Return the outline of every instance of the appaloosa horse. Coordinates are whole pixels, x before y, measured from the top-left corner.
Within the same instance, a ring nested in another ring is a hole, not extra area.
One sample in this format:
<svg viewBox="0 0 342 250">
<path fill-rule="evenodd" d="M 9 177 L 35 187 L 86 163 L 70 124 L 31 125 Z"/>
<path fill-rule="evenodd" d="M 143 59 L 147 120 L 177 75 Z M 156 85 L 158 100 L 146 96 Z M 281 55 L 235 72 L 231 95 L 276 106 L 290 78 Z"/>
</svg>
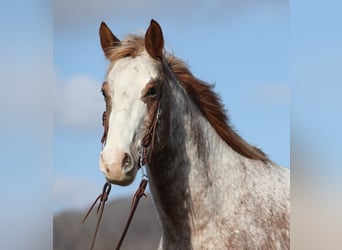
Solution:
<svg viewBox="0 0 342 250">
<path fill-rule="evenodd" d="M 220 99 L 213 91 L 211 86 L 193 76 L 185 64 L 180 60 L 164 51 L 164 42 L 161 28 L 157 22 L 152 20 L 144 37 L 130 36 L 121 41 L 112 33 L 105 23 L 101 23 L 100 34 L 102 48 L 110 64 L 102 90 L 106 103 L 106 110 L 103 115 L 104 133 L 102 141 L 104 146 L 100 156 L 100 169 L 111 184 L 128 185 L 134 180 L 141 161 L 146 161 L 150 188 L 162 229 L 162 237 L 159 249 L 290 249 L 289 217 L 290 213 L 290 172 L 274 163 L 259 149 L 248 144 L 232 129 Z"/>
</svg>

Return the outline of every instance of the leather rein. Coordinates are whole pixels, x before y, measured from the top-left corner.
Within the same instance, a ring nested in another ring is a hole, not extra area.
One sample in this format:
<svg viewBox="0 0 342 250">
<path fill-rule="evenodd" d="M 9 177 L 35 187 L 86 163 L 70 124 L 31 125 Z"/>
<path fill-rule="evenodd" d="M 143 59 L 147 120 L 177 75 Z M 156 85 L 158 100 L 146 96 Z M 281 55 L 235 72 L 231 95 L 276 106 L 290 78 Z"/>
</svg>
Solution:
<svg viewBox="0 0 342 250">
<path fill-rule="evenodd" d="M 153 152 L 157 126 L 162 112 L 160 106 L 161 92 L 157 104 L 157 109 L 155 113 L 151 124 L 146 134 L 143 138 L 142 143 L 142 148 L 141 155 L 139 161 L 139 170 L 141 167 L 143 174 L 142 179 L 132 199 L 129 215 L 123 231 L 115 249 L 118 250 L 120 249 L 125 237 L 141 197 L 146 197 L 148 196 L 144 193 L 148 183 L 148 179 L 144 172 L 144 168 L 148 167 L 149 163 L 151 162 L 152 152 Z M 92 250 L 94 246 L 97 234 L 102 217 L 104 209 L 105 204 L 108 199 L 109 194 L 111 190 L 111 183 L 106 181 L 103 187 L 102 192 L 95 200 L 89 209 L 82 221 L 82 223 L 84 222 L 98 201 L 100 200 L 97 210 L 98 218 L 94 235 L 92 240 L 91 249 Z"/>
</svg>

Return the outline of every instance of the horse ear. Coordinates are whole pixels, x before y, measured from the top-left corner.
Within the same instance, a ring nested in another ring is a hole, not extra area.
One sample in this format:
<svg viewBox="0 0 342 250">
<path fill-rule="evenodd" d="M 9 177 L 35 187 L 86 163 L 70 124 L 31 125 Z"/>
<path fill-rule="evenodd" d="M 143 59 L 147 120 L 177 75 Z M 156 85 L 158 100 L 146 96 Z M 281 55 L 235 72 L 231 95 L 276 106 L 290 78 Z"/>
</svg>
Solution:
<svg viewBox="0 0 342 250">
<path fill-rule="evenodd" d="M 148 28 L 145 35 L 145 47 L 147 51 L 152 58 L 161 60 L 163 55 L 164 41 L 161 27 L 160 26 L 156 21 L 152 19 Z"/>
<path fill-rule="evenodd" d="M 106 57 L 108 58 L 110 53 L 109 54 L 109 49 L 112 47 L 114 47 L 120 44 L 120 40 L 115 36 L 104 22 L 102 22 L 100 26 L 99 32 L 102 49 Z"/>
</svg>

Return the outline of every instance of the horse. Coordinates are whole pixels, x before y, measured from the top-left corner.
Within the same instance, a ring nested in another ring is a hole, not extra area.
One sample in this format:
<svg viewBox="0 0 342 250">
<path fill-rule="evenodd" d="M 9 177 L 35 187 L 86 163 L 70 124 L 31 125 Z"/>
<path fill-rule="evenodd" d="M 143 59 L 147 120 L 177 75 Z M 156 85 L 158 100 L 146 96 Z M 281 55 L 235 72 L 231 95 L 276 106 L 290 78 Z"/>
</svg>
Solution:
<svg viewBox="0 0 342 250">
<path fill-rule="evenodd" d="M 120 41 L 103 21 L 99 30 L 101 46 L 105 56 L 110 63 L 102 88 L 106 106 L 103 118 L 104 133 L 102 139 L 103 146 L 99 159 L 100 168 L 108 182 L 123 186 L 131 184 L 135 178 L 141 162 L 145 160 L 149 186 L 153 201 L 161 225 L 162 235 L 158 249 L 290 249 L 289 219 L 290 213 L 290 170 L 282 167 L 271 161 L 263 151 L 249 144 L 233 130 L 220 97 L 213 91 L 213 86 L 195 77 L 184 62 L 172 54 L 165 51 L 162 27 L 152 19 L 144 36 L 130 35 Z"/>
</svg>

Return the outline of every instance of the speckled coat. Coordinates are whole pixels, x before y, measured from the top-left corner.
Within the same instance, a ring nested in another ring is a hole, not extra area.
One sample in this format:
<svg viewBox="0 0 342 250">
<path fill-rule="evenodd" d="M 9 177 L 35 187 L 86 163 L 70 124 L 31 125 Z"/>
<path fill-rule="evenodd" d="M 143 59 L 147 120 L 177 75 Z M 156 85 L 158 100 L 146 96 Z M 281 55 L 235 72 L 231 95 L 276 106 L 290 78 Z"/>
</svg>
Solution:
<svg viewBox="0 0 342 250">
<path fill-rule="evenodd" d="M 152 121 L 156 111 L 156 102 L 160 108 L 161 116 L 156 128 L 155 143 L 151 153 L 151 162 L 147 169 L 152 196 L 162 228 L 162 238 L 159 249 L 181 250 L 196 249 L 290 249 L 290 171 L 275 164 L 260 150 L 248 144 L 232 129 L 219 97 L 214 93 L 211 86 L 194 77 L 182 61 L 164 52 L 162 29 L 153 19 L 144 37 L 131 36 L 122 42 L 114 36 L 106 25 L 102 22 L 100 30 L 101 45 L 106 56 L 111 62 L 104 85 L 102 90 L 107 104 L 104 116 L 104 147 L 100 155 L 100 167 L 109 182 L 121 185 L 129 185 L 134 179 L 137 172 L 143 137 Z"/>
</svg>

